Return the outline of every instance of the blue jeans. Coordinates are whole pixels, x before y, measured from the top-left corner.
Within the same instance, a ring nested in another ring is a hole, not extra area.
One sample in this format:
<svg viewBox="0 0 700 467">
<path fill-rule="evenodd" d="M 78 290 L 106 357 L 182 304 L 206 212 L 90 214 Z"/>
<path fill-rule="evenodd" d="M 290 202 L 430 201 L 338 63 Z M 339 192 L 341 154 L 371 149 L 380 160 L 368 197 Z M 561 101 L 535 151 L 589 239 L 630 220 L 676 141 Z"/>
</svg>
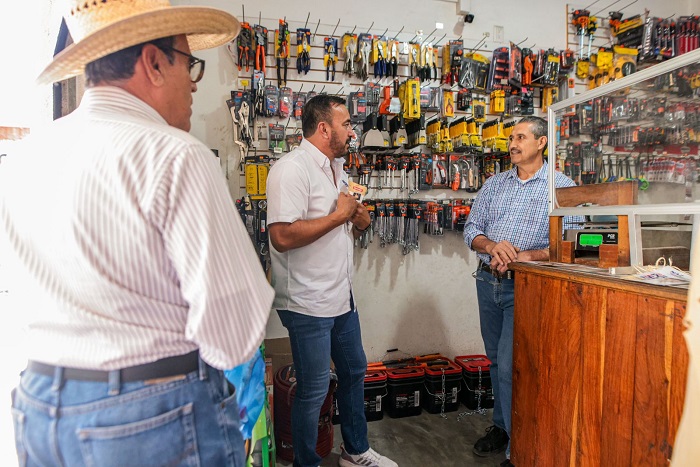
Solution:
<svg viewBox="0 0 700 467">
<path fill-rule="evenodd" d="M 60 368 L 52 378 L 26 370 L 22 375 L 19 386 L 13 391 L 12 413 L 14 422 L 16 445 L 20 466 L 154 466 L 159 465 L 182 466 L 245 466 L 245 449 L 239 429 L 239 418 L 235 392 L 220 372 L 200 361 L 200 368 L 178 380 L 153 384 L 141 381 L 125 383 L 64 380 Z"/>
<path fill-rule="evenodd" d="M 367 364 L 362 344 L 358 313 L 354 310 L 333 318 L 314 317 L 285 310 L 277 310 L 282 322 L 289 333 L 297 381 L 296 392 L 292 409 L 292 434 L 294 454 L 294 466 L 306 467 L 319 465 L 321 461 L 315 450 L 317 441 L 320 410 L 328 391 L 330 380 L 330 360 L 332 356 L 338 378 L 338 385 L 336 393 L 342 436 L 346 451 L 351 454 L 361 454 L 369 449 L 366 420 L 364 409 L 364 380 Z"/>
<path fill-rule="evenodd" d="M 487 356 L 492 362 L 490 369 L 494 397 L 493 424 L 505 430 L 511 436 L 512 372 L 513 337 L 514 317 L 514 279 L 499 279 L 485 271 L 479 269 L 476 273 L 476 285 L 479 309 L 481 332 Z"/>
</svg>

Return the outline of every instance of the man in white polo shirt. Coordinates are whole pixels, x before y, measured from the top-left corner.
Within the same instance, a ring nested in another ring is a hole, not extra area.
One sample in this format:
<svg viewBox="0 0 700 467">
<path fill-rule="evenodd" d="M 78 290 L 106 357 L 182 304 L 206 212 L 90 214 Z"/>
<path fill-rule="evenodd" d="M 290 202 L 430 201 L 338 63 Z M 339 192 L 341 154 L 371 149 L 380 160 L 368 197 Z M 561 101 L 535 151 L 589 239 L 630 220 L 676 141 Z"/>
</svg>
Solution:
<svg viewBox="0 0 700 467">
<path fill-rule="evenodd" d="M 280 159 L 271 169 L 267 183 L 268 225 L 271 241 L 272 281 L 276 294 L 273 304 L 289 333 L 297 380 L 296 393 L 292 413 L 292 429 L 295 466 L 318 466 L 322 460 L 315 451 L 320 410 L 329 386 L 331 356 L 338 376 L 337 398 L 343 441 L 339 466 L 397 466 L 394 462 L 378 454 L 369 447 L 364 409 L 364 380 L 366 360 L 362 344 L 359 320 L 352 293 L 353 253 L 353 240 L 370 226 L 370 218 L 366 209 L 347 192 L 347 176 L 343 169 L 343 158 L 347 155 L 351 139 L 355 136 L 344 100 L 336 96 L 318 95 L 305 104 L 302 122 L 304 138 L 299 147 Z"/>
</svg>

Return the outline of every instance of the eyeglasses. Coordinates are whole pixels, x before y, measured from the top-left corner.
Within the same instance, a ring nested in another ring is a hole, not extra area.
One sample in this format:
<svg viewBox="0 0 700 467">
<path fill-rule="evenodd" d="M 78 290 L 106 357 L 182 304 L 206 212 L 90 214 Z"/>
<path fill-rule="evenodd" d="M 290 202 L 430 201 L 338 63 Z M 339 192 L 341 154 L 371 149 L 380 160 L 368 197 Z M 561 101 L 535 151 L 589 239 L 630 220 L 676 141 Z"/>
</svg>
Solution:
<svg viewBox="0 0 700 467">
<path fill-rule="evenodd" d="M 189 54 L 168 46 L 158 46 L 162 50 L 166 49 L 180 54 L 189 58 L 189 72 L 192 83 L 197 83 L 202 79 L 205 67 L 205 60 L 197 58 Z"/>
</svg>

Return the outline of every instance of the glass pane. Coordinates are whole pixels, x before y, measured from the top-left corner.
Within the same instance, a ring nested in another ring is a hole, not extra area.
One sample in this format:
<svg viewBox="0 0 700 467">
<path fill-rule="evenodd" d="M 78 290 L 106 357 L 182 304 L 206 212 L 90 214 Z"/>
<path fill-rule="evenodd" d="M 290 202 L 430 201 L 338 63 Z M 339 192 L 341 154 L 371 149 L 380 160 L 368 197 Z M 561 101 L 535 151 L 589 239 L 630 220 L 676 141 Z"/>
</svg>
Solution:
<svg viewBox="0 0 700 467">
<path fill-rule="evenodd" d="M 698 143 L 700 139 L 700 63 L 696 62 L 593 99 L 570 106 L 557 112 L 555 122 L 556 128 L 555 161 L 557 169 L 573 179 L 577 185 L 603 185 L 628 180 L 638 183 L 635 204 L 689 203 L 700 199 L 698 184 Z"/>
</svg>

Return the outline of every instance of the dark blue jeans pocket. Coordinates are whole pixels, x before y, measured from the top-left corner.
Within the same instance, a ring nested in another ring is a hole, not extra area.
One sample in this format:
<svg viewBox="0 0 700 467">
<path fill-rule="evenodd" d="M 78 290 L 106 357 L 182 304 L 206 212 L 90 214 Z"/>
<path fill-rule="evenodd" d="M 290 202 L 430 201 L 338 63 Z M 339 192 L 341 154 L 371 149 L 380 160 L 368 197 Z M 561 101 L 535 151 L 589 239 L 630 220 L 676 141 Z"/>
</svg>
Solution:
<svg viewBox="0 0 700 467">
<path fill-rule="evenodd" d="M 80 447 L 86 466 L 114 467 L 127 465 L 132 466 L 200 466 L 197 444 L 193 404 L 190 403 L 154 417 L 121 425 L 100 427 L 82 428 L 77 431 Z"/>
</svg>

